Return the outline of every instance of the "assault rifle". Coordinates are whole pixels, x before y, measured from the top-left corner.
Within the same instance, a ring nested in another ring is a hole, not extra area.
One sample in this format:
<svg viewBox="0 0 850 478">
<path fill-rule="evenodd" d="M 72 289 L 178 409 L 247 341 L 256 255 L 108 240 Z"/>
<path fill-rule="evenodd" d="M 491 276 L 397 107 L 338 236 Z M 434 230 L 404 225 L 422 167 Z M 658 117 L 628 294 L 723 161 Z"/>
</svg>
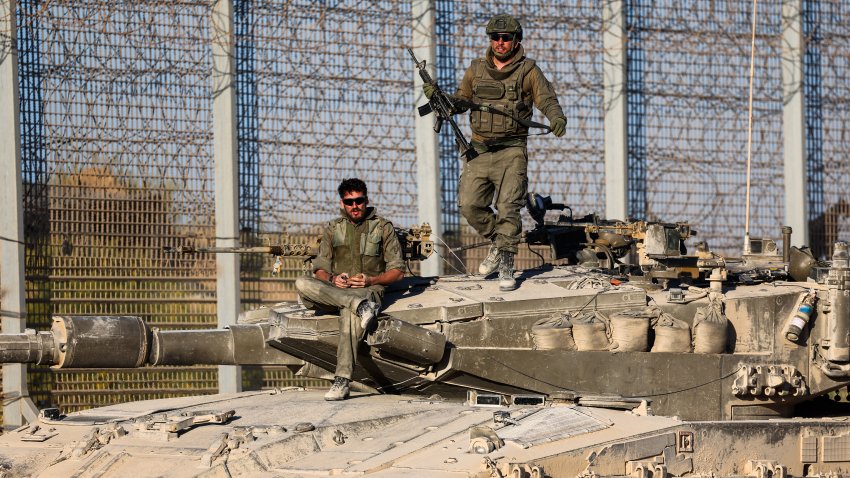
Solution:
<svg viewBox="0 0 850 478">
<path fill-rule="evenodd" d="M 430 75 L 426 69 L 426 60 L 419 62 L 411 48 L 407 49 L 413 59 L 419 71 L 419 75 L 425 84 L 433 85 L 435 90 L 433 94 L 429 99 L 429 103 L 418 108 L 418 112 L 420 116 L 425 116 L 433 112 L 437 117 L 434 128 L 435 132 L 439 133 L 442 127 L 443 122 L 447 121 L 450 125 L 461 155 L 468 160 L 474 159 L 479 154 L 471 147 L 453 118 L 455 111 L 453 102 L 440 88 Z"/>
</svg>

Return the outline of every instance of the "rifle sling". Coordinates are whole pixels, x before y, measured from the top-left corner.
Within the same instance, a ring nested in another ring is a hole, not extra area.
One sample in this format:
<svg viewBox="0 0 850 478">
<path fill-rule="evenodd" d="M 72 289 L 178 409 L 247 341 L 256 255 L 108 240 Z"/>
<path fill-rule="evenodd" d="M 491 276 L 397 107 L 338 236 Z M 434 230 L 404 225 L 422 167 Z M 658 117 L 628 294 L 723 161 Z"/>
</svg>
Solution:
<svg viewBox="0 0 850 478">
<path fill-rule="evenodd" d="M 497 114 L 508 117 L 512 119 L 521 125 L 527 128 L 538 128 L 546 130 L 548 132 L 552 131 L 551 127 L 547 125 L 518 117 L 508 112 L 489 106 L 485 106 L 473 103 L 471 103 L 469 109 Z"/>
</svg>

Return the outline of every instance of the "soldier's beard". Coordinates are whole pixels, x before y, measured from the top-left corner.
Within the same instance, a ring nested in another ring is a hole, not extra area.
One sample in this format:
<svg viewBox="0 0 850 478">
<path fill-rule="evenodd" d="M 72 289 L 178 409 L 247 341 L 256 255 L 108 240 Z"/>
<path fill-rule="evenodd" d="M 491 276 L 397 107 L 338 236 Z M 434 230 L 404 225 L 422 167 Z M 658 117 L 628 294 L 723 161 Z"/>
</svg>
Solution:
<svg viewBox="0 0 850 478">
<path fill-rule="evenodd" d="M 355 211 L 350 212 L 346 211 L 346 214 L 351 221 L 357 223 L 362 222 L 365 217 L 365 211 L 366 210 L 362 209 L 359 212 L 359 217 L 353 217 L 351 213 Z"/>
<path fill-rule="evenodd" d="M 494 57 L 501 61 L 503 61 L 507 60 L 511 58 L 515 55 L 518 50 L 518 45 L 512 48 L 512 49 L 505 53 L 500 54 L 494 50 L 493 53 Z"/>
</svg>

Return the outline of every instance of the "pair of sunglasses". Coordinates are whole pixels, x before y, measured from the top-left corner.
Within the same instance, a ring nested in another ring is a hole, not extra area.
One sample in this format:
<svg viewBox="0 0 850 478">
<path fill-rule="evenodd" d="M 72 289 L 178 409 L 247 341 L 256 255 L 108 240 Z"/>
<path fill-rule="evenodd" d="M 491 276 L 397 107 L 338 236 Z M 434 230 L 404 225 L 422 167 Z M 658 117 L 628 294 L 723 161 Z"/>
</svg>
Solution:
<svg viewBox="0 0 850 478">
<path fill-rule="evenodd" d="M 512 33 L 491 33 L 489 38 L 493 41 L 496 41 L 501 40 L 505 42 L 510 42 L 514 40 L 514 36 L 516 36 Z"/>
<path fill-rule="evenodd" d="M 351 206 L 355 204 L 360 205 L 364 204 L 367 199 L 364 195 L 359 197 L 343 199 L 342 198 L 342 202 L 347 206 Z"/>
</svg>

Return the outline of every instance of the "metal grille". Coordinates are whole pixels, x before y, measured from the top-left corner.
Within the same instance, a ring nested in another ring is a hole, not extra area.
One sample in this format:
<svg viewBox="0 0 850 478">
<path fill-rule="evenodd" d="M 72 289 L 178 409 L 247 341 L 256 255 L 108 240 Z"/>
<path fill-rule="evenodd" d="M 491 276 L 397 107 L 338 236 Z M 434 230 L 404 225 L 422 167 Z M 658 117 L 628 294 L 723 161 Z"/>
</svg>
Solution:
<svg viewBox="0 0 850 478">
<path fill-rule="evenodd" d="M 834 241 L 850 239 L 850 199 L 846 193 L 850 188 L 850 165 L 847 160 L 850 149 L 850 128 L 847 121 L 850 116 L 850 99 L 847 94 L 850 75 L 850 5 L 843 1 L 808 0 L 803 2 L 803 28 L 808 48 L 804 57 L 804 94 L 807 112 L 806 149 L 807 153 L 809 215 L 810 236 L 814 255 L 822 257 L 831 255 Z"/>
<path fill-rule="evenodd" d="M 457 247 L 465 242 L 461 236 L 464 231 L 463 222 L 458 209 L 458 199 L 457 195 L 461 166 L 455 140 L 448 126 L 440 134 L 439 143 L 442 201 L 443 240 L 449 247 Z M 435 0 L 436 65 L 437 69 L 435 79 L 446 92 L 454 92 L 463 73 L 463 69 L 458 72 L 457 54 L 454 39 L 456 35 L 456 16 L 453 11 L 455 0 Z M 447 265 L 444 269 L 446 273 L 452 273 L 464 269 L 459 260 L 465 256 L 462 252 L 456 255 L 444 254 Z"/>
<path fill-rule="evenodd" d="M 402 2 L 342 2 L 329 6 L 307 1 L 286 3 L 253 1 L 250 25 L 245 25 L 246 34 L 237 37 L 237 47 L 252 54 L 255 101 L 256 132 L 247 131 L 251 124 L 240 125 L 240 140 L 255 133 L 259 157 L 258 171 L 260 214 L 257 233 L 303 233 L 338 215 L 337 184 L 346 177 L 359 176 L 370 186 L 370 197 L 381 213 L 401 224 L 412 225 L 417 219 L 412 129 L 413 125 L 412 65 L 404 49 L 411 35 L 409 8 Z M 250 74 L 240 68 L 238 74 Z"/>
<path fill-rule="evenodd" d="M 47 175 L 48 166 L 44 138 L 44 105 L 40 89 L 42 74 L 41 57 L 37 47 L 41 42 L 40 20 L 37 15 L 39 5 L 34 2 L 19 2 L 17 6 L 17 39 L 19 54 L 19 89 L 21 93 L 20 115 L 22 159 L 23 205 L 25 212 L 25 240 L 27 244 L 25 259 L 28 327 L 44 327 L 48 325 L 53 308 L 50 299 L 50 279 L 52 264 L 50 249 L 50 234 Z M 52 375 L 45 371 L 30 367 L 28 375 L 29 392 L 35 403 L 48 404 L 52 382 Z M 25 96 L 24 91 L 32 92 L 30 96 Z"/>
<path fill-rule="evenodd" d="M 417 220 L 413 125 L 413 97 L 411 90 L 414 68 L 405 50 L 411 36 L 409 2 L 369 2 L 347 1 L 324 4 L 309 1 L 281 2 L 252 0 L 236 2 L 237 52 L 237 82 L 244 87 L 238 96 L 239 113 L 240 167 L 246 176 L 242 181 L 242 227 L 258 242 L 271 241 L 314 242 L 325 223 L 339 214 L 336 187 L 345 177 L 359 177 L 367 182 L 371 203 L 398 226 L 412 226 Z M 262 280 L 258 301 L 269 302 L 293 298 L 292 279 L 303 272 L 298 261 L 287 261 L 280 281 Z M 270 268 L 270 258 L 255 266 L 261 275 Z"/>
<path fill-rule="evenodd" d="M 629 0 L 628 4 L 629 106 L 630 214 L 638 218 L 673 221 L 687 220 L 696 225 L 701 240 L 706 240 L 713 250 L 729 254 L 740 253 L 743 243 L 747 147 L 747 114 L 752 11 L 752 2 L 693 2 Z M 777 237 L 784 219 L 782 163 L 781 1 L 763 1 L 758 4 L 753 116 L 751 235 Z"/>
<path fill-rule="evenodd" d="M 29 326 L 46 327 L 50 314 L 140 315 L 160 327 L 208 327 L 215 324 L 214 260 L 167 256 L 161 248 L 193 238 L 208 241 L 213 234 L 212 154 L 209 35 L 207 21 L 210 6 L 205 2 L 143 2 L 131 4 L 81 2 L 49 3 L 27 0 L 18 3 L 21 118 L 23 157 Z M 43 406 L 51 401 L 70 410 L 78 407 L 79 400 L 63 386 L 77 380 L 85 389 L 86 375 L 72 371 L 58 375 L 36 370 L 30 382 L 49 384 L 53 398 L 38 392 L 34 398 Z M 121 383 L 120 375 L 103 371 L 103 383 Z M 113 400 L 128 397 L 106 394 Z"/>
</svg>

